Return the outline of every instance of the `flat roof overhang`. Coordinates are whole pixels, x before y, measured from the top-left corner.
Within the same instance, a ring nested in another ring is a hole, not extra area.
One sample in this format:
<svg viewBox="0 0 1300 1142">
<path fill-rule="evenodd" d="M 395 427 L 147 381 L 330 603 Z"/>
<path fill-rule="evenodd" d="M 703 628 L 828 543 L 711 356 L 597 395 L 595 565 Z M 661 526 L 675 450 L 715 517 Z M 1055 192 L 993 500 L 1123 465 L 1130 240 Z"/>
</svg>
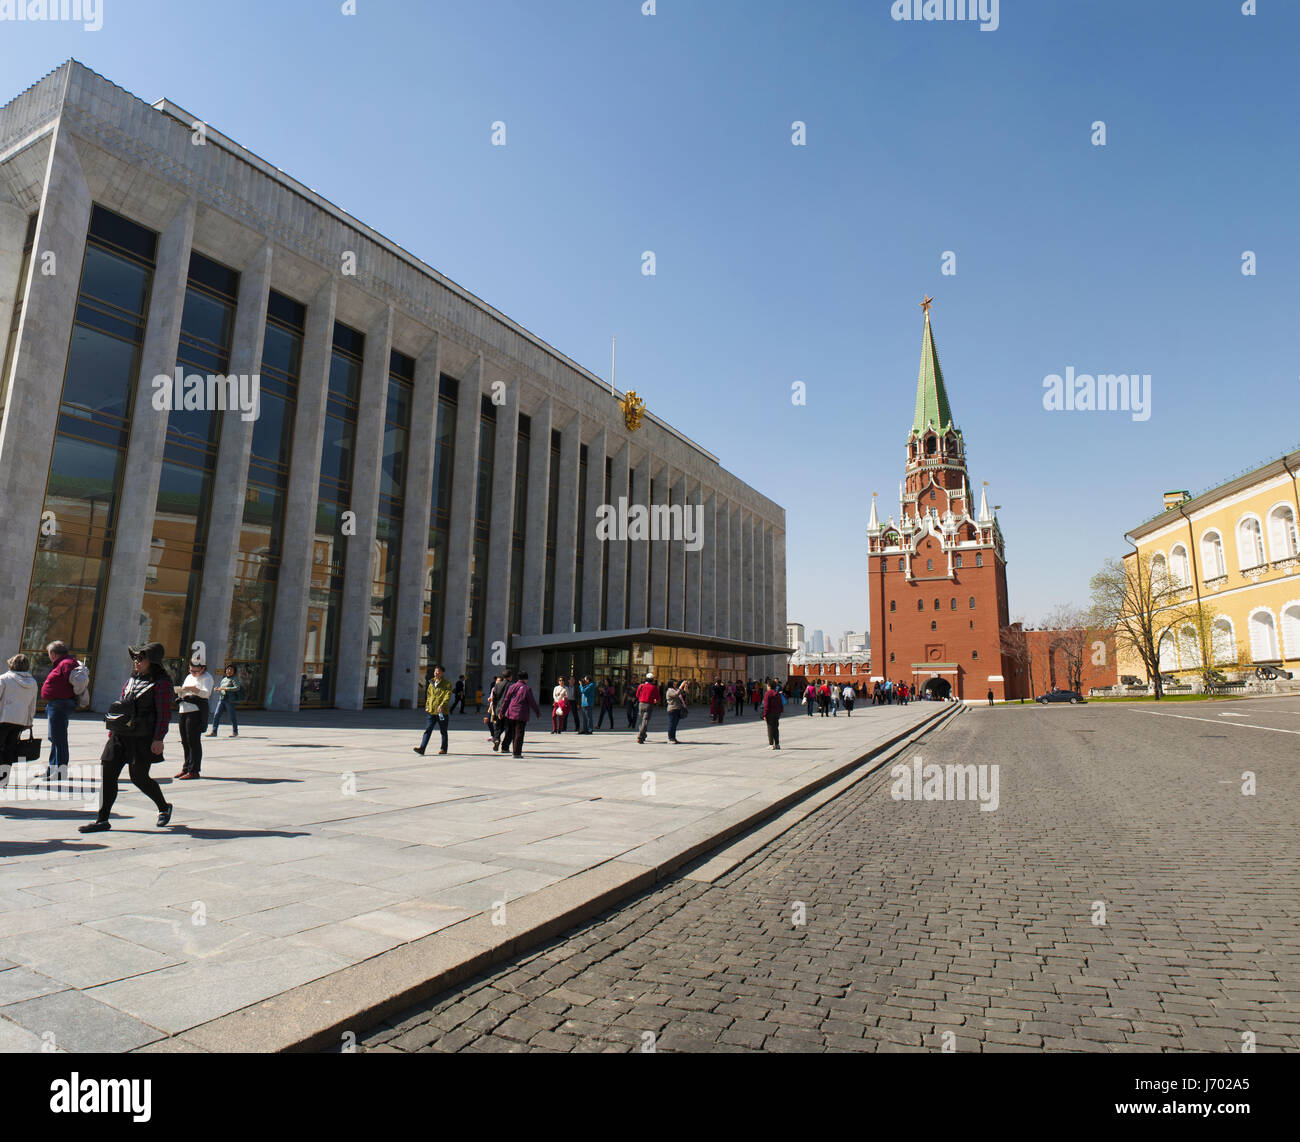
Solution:
<svg viewBox="0 0 1300 1142">
<path fill-rule="evenodd" d="M 577 632 L 529 636 L 513 635 L 511 642 L 512 651 L 543 650 L 597 646 L 630 647 L 635 643 L 640 643 L 692 649 L 715 650 L 725 653 L 759 656 L 791 655 L 795 652 L 790 647 L 771 644 L 750 643 L 745 641 L 656 628 L 639 628 L 602 632 Z"/>
</svg>

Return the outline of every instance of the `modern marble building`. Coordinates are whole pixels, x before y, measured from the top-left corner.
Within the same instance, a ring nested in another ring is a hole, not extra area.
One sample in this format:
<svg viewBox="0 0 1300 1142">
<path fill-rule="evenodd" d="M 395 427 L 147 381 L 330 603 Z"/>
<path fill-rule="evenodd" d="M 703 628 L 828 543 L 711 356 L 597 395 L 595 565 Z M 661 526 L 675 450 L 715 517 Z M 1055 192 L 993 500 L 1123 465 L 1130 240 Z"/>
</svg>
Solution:
<svg viewBox="0 0 1300 1142">
<path fill-rule="evenodd" d="M 71 60 L 0 110 L 0 331 L 4 337 L 0 438 L 0 651 L 36 651 L 57 637 L 91 663 L 95 708 L 114 698 L 127 670 L 127 644 L 162 641 L 178 670 L 200 643 L 210 664 L 237 663 L 251 703 L 276 708 L 406 704 L 435 660 L 475 688 L 506 662 L 529 670 L 535 682 L 575 670 L 618 679 L 648 667 L 687 677 L 785 675 L 785 511 L 722 468 L 717 459 L 649 411 L 634 430 L 610 386 L 366 225 L 168 101 L 147 104 Z M 605 538 L 599 508 L 624 498 L 673 520 L 701 520 L 703 533 Z"/>
</svg>

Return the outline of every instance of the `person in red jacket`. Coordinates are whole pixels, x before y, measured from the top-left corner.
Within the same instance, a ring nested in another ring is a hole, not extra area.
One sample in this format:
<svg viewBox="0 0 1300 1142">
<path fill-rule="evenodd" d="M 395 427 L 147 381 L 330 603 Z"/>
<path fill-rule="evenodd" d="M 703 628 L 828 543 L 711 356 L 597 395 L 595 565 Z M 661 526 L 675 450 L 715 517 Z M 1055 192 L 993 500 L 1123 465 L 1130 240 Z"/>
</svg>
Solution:
<svg viewBox="0 0 1300 1142">
<path fill-rule="evenodd" d="M 780 750 L 779 735 L 779 722 L 782 715 L 784 702 L 775 682 L 770 680 L 763 701 L 762 714 L 767 726 L 770 748 L 774 750 Z"/>
<path fill-rule="evenodd" d="M 638 736 L 638 744 L 643 744 L 646 739 L 651 716 L 654 706 L 658 704 L 660 700 L 659 690 L 654 681 L 653 674 L 648 672 L 636 695 L 639 709 Z"/>
</svg>

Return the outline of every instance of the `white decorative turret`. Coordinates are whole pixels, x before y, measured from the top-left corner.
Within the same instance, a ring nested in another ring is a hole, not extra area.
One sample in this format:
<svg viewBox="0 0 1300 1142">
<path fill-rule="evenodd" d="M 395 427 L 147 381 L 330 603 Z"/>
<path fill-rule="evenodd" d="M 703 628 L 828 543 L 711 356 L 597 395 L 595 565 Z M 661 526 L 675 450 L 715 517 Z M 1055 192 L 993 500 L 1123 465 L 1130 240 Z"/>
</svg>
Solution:
<svg viewBox="0 0 1300 1142">
<path fill-rule="evenodd" d="M 870 517 L 868 525 L 868 531 L 873 533 L 879 531 L 879 526 L 876 503 L 876 496 L 873 494 Z"/>
<path fill-rule="evenodd" d="M 977 521 L 982 524 L 992 523 L 992 517 L 989 511 L 987 499 L 987 485 L 982 489 L 981 498 L 980 513 Z"/>
</svg>

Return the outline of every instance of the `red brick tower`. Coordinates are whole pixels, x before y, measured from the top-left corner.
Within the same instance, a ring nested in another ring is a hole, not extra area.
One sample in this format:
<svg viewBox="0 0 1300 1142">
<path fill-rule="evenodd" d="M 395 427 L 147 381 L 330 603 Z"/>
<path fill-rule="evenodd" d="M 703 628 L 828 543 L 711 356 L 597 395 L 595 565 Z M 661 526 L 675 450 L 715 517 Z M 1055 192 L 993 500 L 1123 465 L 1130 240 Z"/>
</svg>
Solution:
<svg viewBox="0 0 1300 1142">
<path fill-rule="evenodd" d="M 870 622 L 873 678 L 900 680 L 944 698 L 950 691 L 963 699 L 982 700 L 990 689 L 998 700 L 1020 696 L 1014 666 L 1003 653 L 1003 630 L 1009 626 L 1004 540 L 983 491 L 977 513 L 972 510 L 963 436 L 953 421 L 930 325 L 930 297 L 922 303 L 925 318 L 915 417 L 907 443 L 905 481 L 900 487 L 900 517 L 880 524 L 874 499 L 868 529 Z"/>
</svg>

